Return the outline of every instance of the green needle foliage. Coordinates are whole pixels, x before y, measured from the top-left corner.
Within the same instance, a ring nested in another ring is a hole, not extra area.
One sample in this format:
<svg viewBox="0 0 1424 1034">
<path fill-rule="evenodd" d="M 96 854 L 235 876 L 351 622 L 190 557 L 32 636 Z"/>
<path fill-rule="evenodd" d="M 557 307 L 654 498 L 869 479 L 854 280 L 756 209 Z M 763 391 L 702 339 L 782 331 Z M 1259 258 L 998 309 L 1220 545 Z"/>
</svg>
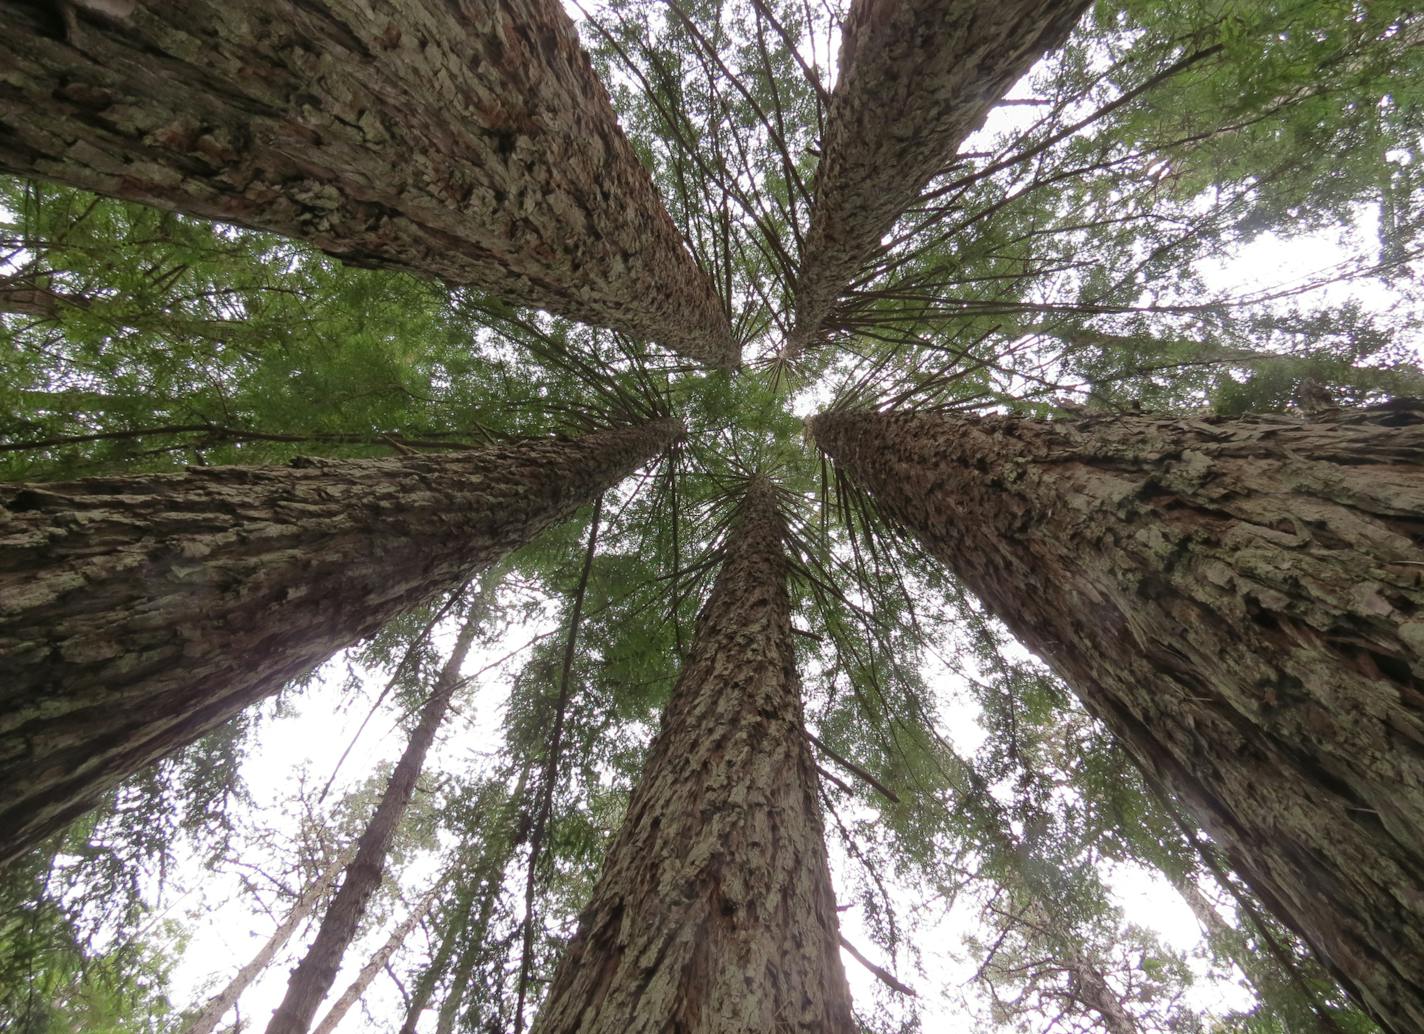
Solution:
<svg viewBox="0 0 1424 1034">
<path fill-rule="evenodd" d="M 483 642 L 503 666 L 469 678 L 393 852 L 390 878 L 365 922 L 372 935 L 419 897 L 432 871 L 455 873 L 390 971 L 400 985 L 371 1008 L 372 1029 L 394 1029 L 411 1008 L 424 1030 L 505 1031 L 530 1018 L 615 832 L 718 564 L 731 507 L 750 476 L 774 478 L 791 521 L 794 623 L 843 919 L 857 948 L 918 993 L 914 998 L 869 975 L 854 986 L 866 1031 L 933 1030 L 951 1012 L 1003 1032 L 1104 1030 L 1104 996 L 1141 1031 L 1290 1034 L 1373 1030 L 1289 931 L 1270 918 L 1200 834 L 1148 786 L 1067 689 L 805 444 L 799 415 L 836 405 L 1239 413 L 1284 409 L 1319 390 L 1348 405 L 1421 394 L 1419 273 L 1424 234 L 1424 19 L 1404 0 L 1101 0 L 907 211 L 833 314 L 829 338 L 791 363 L 780 360 L 845 7 L 788 0 L 609 0 L 587 5 L 580 30 L 624 127 L 746 345 L 744 370 L 708 373 L 635 341 L 403 275 L 347 267 L 300 244 L 36 182 L 0 180 L 0 478 L 34 481 L 201 465 L 455 449 L 672 413 L 688 432 L 662 461 L 604 496 L 596 548 L 588 559 L 589 514 L 551 531 L 508 561 Z M 180 1030 L 187 1001 L 169 1003 L 167 976 L 185 932 L 152 911 L 169 879 L 191 886 L 195 870 L 242 871 L 253 912 L 281 909 L 360 828 L 385 773 L 360 770 L 360 793 L 323 800 L 328 771 L 308 773 L 289 804 L 309 816 L 294 843 L 247 790 L 243 765 L 269 726 L 316 684 L 310 680 L 118 790 L 108 805 L 0 881 L 0 1028 L 24 1032 Z M 462 595 L 408 614 L 322 671 L 392 744 L 401 742 L 471 602 Z M 1147 877 L 1206 903 L 1203 948 L 1166 944 L 1114 889 Z M 1264 240 L 1290 250 L 1312 238 L 1336 243 L 1334 264 L 1291 278 L 1222 264 Z"/>
</svg>

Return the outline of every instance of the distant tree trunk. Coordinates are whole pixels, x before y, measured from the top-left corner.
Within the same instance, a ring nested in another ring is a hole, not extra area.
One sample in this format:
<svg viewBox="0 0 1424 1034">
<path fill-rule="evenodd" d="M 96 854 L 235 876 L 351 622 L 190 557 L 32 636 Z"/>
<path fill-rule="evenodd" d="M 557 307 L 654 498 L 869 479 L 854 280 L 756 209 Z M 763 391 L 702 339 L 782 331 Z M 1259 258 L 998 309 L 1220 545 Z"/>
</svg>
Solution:
<svg viewBox="0 0 1424 1034">
<path fill-rule="evenodd" d="M 299 460 L 288 466 L 190 468 L 186 473 L 94 478 L 74 482 L 0 486 L 0 651 L 6 676 L 0 682 L 0 864 L 14 858 L 82 812 L 122 778 L 183 746 L 393 617 L 463 581 L 562 519 L 670 444 L 680 425 L 667 419 L 570 440 L 546 439 L 461 453 L 374 460 Z"/>
<path fill-rule="evenodd" d="M 316 908 L 329 885 L 349 862 L 354 854 L 354 848 L 337 857 L 302 893 L 281 923 L 253 958 L 241 968 L 224 989 L 208 1001 L 198 1015 L 185 1029 L 184 1034 L 211 1034 L 226 1013 L 235 1006 L 242 994 L 255 978 L 262 973 L 300 925 Z"/>
<path fill-rule="evenodd" d="M 403 943 L 417 924 L 430 908 L 440 889 L 439 884 L 428 891 L 412 908 L 406 918 L 393 929 L 389 937 L 371 957 L 316 1027 L 314 1034 L 331 1034 L 346 1014 L 360 999 L 376 976 Z M 299 1029 L 304 1033 L 310 1025 L 310 1016 Z"/>
<path fill-rule="evenodd" d="M 429 749 L 449 709 L 453 693 L 461 683 L 460 672 L 472 642 L 485 617 L 485 600 L 475 601 L 400 758 L 358 842 L 358 848 L 307 952 L 290 974 L 288 989 L 267 1027 L 267 1034 L 304 1034 L 335 979 L 345 953 L 355 935 L 369 901 L 382 882 L 388 850 L 408 806 Z"/>
<path fill-rule="evenodd" d="M 515 848 L 516 828 L 531 765 L 526 756 L 513 791 L 492 815 L 481 817 L 481 831 L 485 838 L 479 859 L 472 872 L 463 874 L 467 883 L 457 903 L 455 915 L 446 920 L 440 946 L 414 992 L 399 1034 L 415 1034 L 416 1027 L 461 939 L 467 942 L 456 963 L 450 991 L 439 1015 L 442 1025 L 448 1008 L 452 1022 L 472 973 L 495 905 L 500 895 L 504 874 Z M 479 916 L 471 927 L 471 916 L 478 898 Z"/>
<path fill-rule="evenodd" d="M 816 441 L 892 520 L 904 525 L 1031 648 L 1053 666 L 1153 778 L 1184 802 L 1266 904 L 1307 941 L 1378 1023 L 1398 1034 L 1424 1029 L 1424 556 L 1424 406 L 1403 402 L 1304 423 L 1293 417 L 1158 419 L 1127 415 L 1044 420 L 904 413 L 836 413 L 809 422 Z"/>
<path fill-rule="evenodd" d="M 440 920 L 440 941 L 428 967 L 422 973 L 413 990 L 399 1034 L 414 1034 L 420 1018 L 429 1005 L 437 986 L 453 958 L 460 936 L 468 926 L 478 887 L 472 883 L 461 885 L 451 910 L 443 914 Z"/>
<path fill-rule="evenodd" d="M 507 837 L 499 854 L 487 852 L 484 861 L 497 862 L 488 869 L 480 896 L 480 909 L 473 922 L 464 933 L 465 943 L 454 969 L 449 991 L 437 1014 L 436 1034 L 451 1034 L 463 1003 L 465 994 L 486 944 L 487 934 L 492 916 L 500 895 L 502 877 L 513 855 L 515 844 Z"/>
<path fill-rule="evenodd" d="M 122 18 L 90 13 L 95 4 L 6 4 L 0 7 L 0 67 L 7 69 L 0 104 L 0 167 L 129 200 L 285 234 L 358 265 L 392 268 L 429 276 L 660 342 L 710 366 L 735 366 L 738 358 L 726 313 L 709 278 L 696 264 L 616 120 L 610 100 L 579 45 L 575 28 L 557 0 L 495 0 L 471 5 L 416 0 L 396 6 L 333 0 L 307 2 L 176 0 L 141 4 Z"/>
<path fill-rule="evenodd" d="M 1063 43 L 1089 0 L 853 0 L 842 34 L 838 78 L 833 91 L 815 181 L 812 210 L 795 291 L 795 320 L 783 354 L 790 359 L 816 342 L 838 296 L 873 257 L 900 214 L 914 202 L 931 178 L 946 167 L 965 139 L 982 125 L 989 111 L 1045 52 Z"/>
<path fill-rule="evenodd" d="M 800 688 L 794 665 L 783 524 L 769 485 L 751 487 L 728 539 L 723 567 L 700 622 L 698 635 L 598 883 L 533 1027 L 534 1034 L 624 1034 L 631 1031 L 680 1031 L 689 1034 L 741 1031 L 807 1031 L 848 1034 L 856 1029 L 839 953 L 838 926 L 817 799 L 817 776 L 803 727 Z"/>
</svg>

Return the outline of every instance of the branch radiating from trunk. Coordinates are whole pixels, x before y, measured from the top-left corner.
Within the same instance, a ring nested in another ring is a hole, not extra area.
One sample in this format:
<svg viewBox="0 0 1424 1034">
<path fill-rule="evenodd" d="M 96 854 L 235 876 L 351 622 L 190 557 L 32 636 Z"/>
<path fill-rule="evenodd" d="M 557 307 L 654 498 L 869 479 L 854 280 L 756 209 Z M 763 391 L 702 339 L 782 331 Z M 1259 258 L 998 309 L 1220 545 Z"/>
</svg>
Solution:
<svg viewBox="0 0 1424 1034">
<path fill-rule="evenodd" d="M 1185 804 L 1266 904 L 1308 943 L 1380 1025 L 1397 1034 L 1424 1030 L 1424 551 L 1424 405 L 1402 401 L 1371 410 L 1337 412 L 1306 423 L 1293 416 L 1173 419 L 1120 415 L 1042 421 L 902 412 L 828 414 L 809 422 L 816 441 L 892 520 L 906 527 L 1031 648 L 1057 670 L 1146 770 Z"/>
<path fill-rule="evenodd" d="M 849 1034 L 856 1029 L 838 948 L 839 936 L 817 796 L 817 776 L 804 731 L 799 681 L 794 666 L 783 525 L 769 485 L 752 487 L 728 538 L 722 570 L 699 622 L 699 632 L 605 868 L 532 1029 L 535 1034 L 621 1034 L 679 1029 L 687 1034 L 788 1030 Z"/>
<path fill-rule="evenodd" d="M 316 908 L 328 887 L 351 861 L 355 851 L 354 847 L 337 857 L 301 894 L 287 915 L 253 958 L 239 970 L 222 991 L 212 997 L 185 1030 L 183 1034 L 212 1034 L 225 1014 L 235 1006 L 245 990 L 267 967 L 301 924 Z"/>
<path fill-rule="evenodd" d="M 370 898 L 380 887 L 391 842 L 408 807 L 427 754 L 448 711 L 454 693 L 461 683 L 460 673 L 475 635 L 484 620 L 487 599 L 475 601 L 420 713 L 416 725 L 361 836 L 357 850 L 309 948 L 289 976 L 288 989 L 268 1025 L 266 1034 L 306 1034 L 320 1005 L 335 980 L 343 958 L 358 929 Z"/>
<path fill-rule="evenodd" d="M 1064 42 L 1088 0 L 853 0 L 843 32 L 837 82 L 833 90 L 795 293 L 793 328 L 782 353 L 789 360 L 816 343 L 839 295 L 872 259 L 900 214 L 910 207 L 931 178 L 945 167 L 967 137 L 982 125 L 990 110 L 1042 54 Z"/>
<path fill-rule="evenodd" d="M 80 4 L 4 5 L 0 10 L 0 168 L 172 210 L 285 234 L 358 265 L 404 270 L 649 339 L 708 365 L 732 368 L 739 361 L 728 318 L 710 278 L 697 266 L 616 119 L 609 97 L 579 45 L 575 27 L 556 0 L 500 0 L 472 5 L 416 0 L 396 6 L 325 0 L 297 5 L 261 0 L 235 5 L 214 0 L 142 4 L 125 19 L 92 15 Z"/>
<path fill-rule="evenodd" d="M 371 460 L 298 460 L 287 466 L 190 468 L 186 473 L 94 478 L 74 482 L 0 486 L 0 651 L 6 676 L 0 684 L 0 864 L 8 862 L 82 812 L 118 781 L 188 743 L 411 607 L 461 583 L 562 519 L 667 447 L 681 429 L 671 418 L 639 426 L 464 452 Z"/>
</svg>

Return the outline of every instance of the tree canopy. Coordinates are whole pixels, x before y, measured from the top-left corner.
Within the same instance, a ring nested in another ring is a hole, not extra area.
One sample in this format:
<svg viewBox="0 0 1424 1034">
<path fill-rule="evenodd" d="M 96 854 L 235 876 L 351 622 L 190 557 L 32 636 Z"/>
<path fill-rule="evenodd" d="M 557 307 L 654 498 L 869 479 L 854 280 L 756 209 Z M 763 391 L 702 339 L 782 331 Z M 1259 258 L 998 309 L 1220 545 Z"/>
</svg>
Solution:
<svg viewBox="0 0 1424 1034">
<path fill-rule="evenodd" d="M 1076 411 L 1245 414 L 1422 395 L 1420 264 L 1424 222 L 1424 17 L 1407 0 L 1099 0 L 918 192 L 802 349 L 787 351 L 847 5 L 788 0 L 574 0 L 569 9 L 629 142 L 729 316 L 743 368 L 706 370 L 652 343 L 406 273 L 349 266 L 303 243 L 24 178 L 0 179 L 0 477 L 12 481 L 457 450 L 673 413 L 686 430 L 665 457 L 504 562 L 443 733 L 398 833 L 387 877 L 335 994 L 409 913 L 419 920 L 343 1029 L 517 1030 L 530 1021 L 600 867 L 717 571 L 735 502 L 753 477 L 775 481 L 789 523 L 793 625 L 859 1024 L 868 1032 L 943 1030 L 951 1016 L 984 1031 L 1366 1032 L 1375 1030 L 1293 932 L 1271 916 L 1178 803 L 1150 788 L 1106 729 L 952 577 L 832 469 L 806 438 L 801 418 L 832 405 L 1062 414 Z M 180 1031 L 244 959 L 182 960 L 218 906 L 252 926 L 252 953 L 311 882 L 357 837 L 461 627 L 484 597 L 475 583 L 415 611 L 112 793 L 104 805 L 0 878 L 0 1026 L 19 1031 Z M 285 756 L 359 725 L 366 729 L 343 764 Z M 1151 902 L 1169 894 L 1201 927 L 1194 944 L 1167 936 Z M 265 1024 L 267 999 L 238 1008 L 242 1021 Z"/>
</svg>

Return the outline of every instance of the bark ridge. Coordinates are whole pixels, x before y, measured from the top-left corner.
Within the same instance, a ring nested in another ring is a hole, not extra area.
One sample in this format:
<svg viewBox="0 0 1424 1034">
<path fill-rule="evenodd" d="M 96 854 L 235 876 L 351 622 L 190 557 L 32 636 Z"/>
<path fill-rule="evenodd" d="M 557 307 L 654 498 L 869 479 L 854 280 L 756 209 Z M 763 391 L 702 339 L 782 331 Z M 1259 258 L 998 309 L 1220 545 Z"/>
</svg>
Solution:
<svg viewBox="0 0 1424 1034">
<path fill-rule="evenodd" d="M 1184 802 L 1267 904 L 1304 937 L 1385 1029 L 1404 1034 L 1424 1027 L 1424 404 L 1400 401 L 1370 410 L 1335 412 L 1307 422 L 1293 416 L 1161 419 L 1118 414 L 1053 420 L 900 413 L 836 413 L 810 422 L 817 443 L 872 495 L 884 513 L 917 535 L 1022 641 L 1051 664 L 1126 745 L 1146 774 Z"/>
</svg>

